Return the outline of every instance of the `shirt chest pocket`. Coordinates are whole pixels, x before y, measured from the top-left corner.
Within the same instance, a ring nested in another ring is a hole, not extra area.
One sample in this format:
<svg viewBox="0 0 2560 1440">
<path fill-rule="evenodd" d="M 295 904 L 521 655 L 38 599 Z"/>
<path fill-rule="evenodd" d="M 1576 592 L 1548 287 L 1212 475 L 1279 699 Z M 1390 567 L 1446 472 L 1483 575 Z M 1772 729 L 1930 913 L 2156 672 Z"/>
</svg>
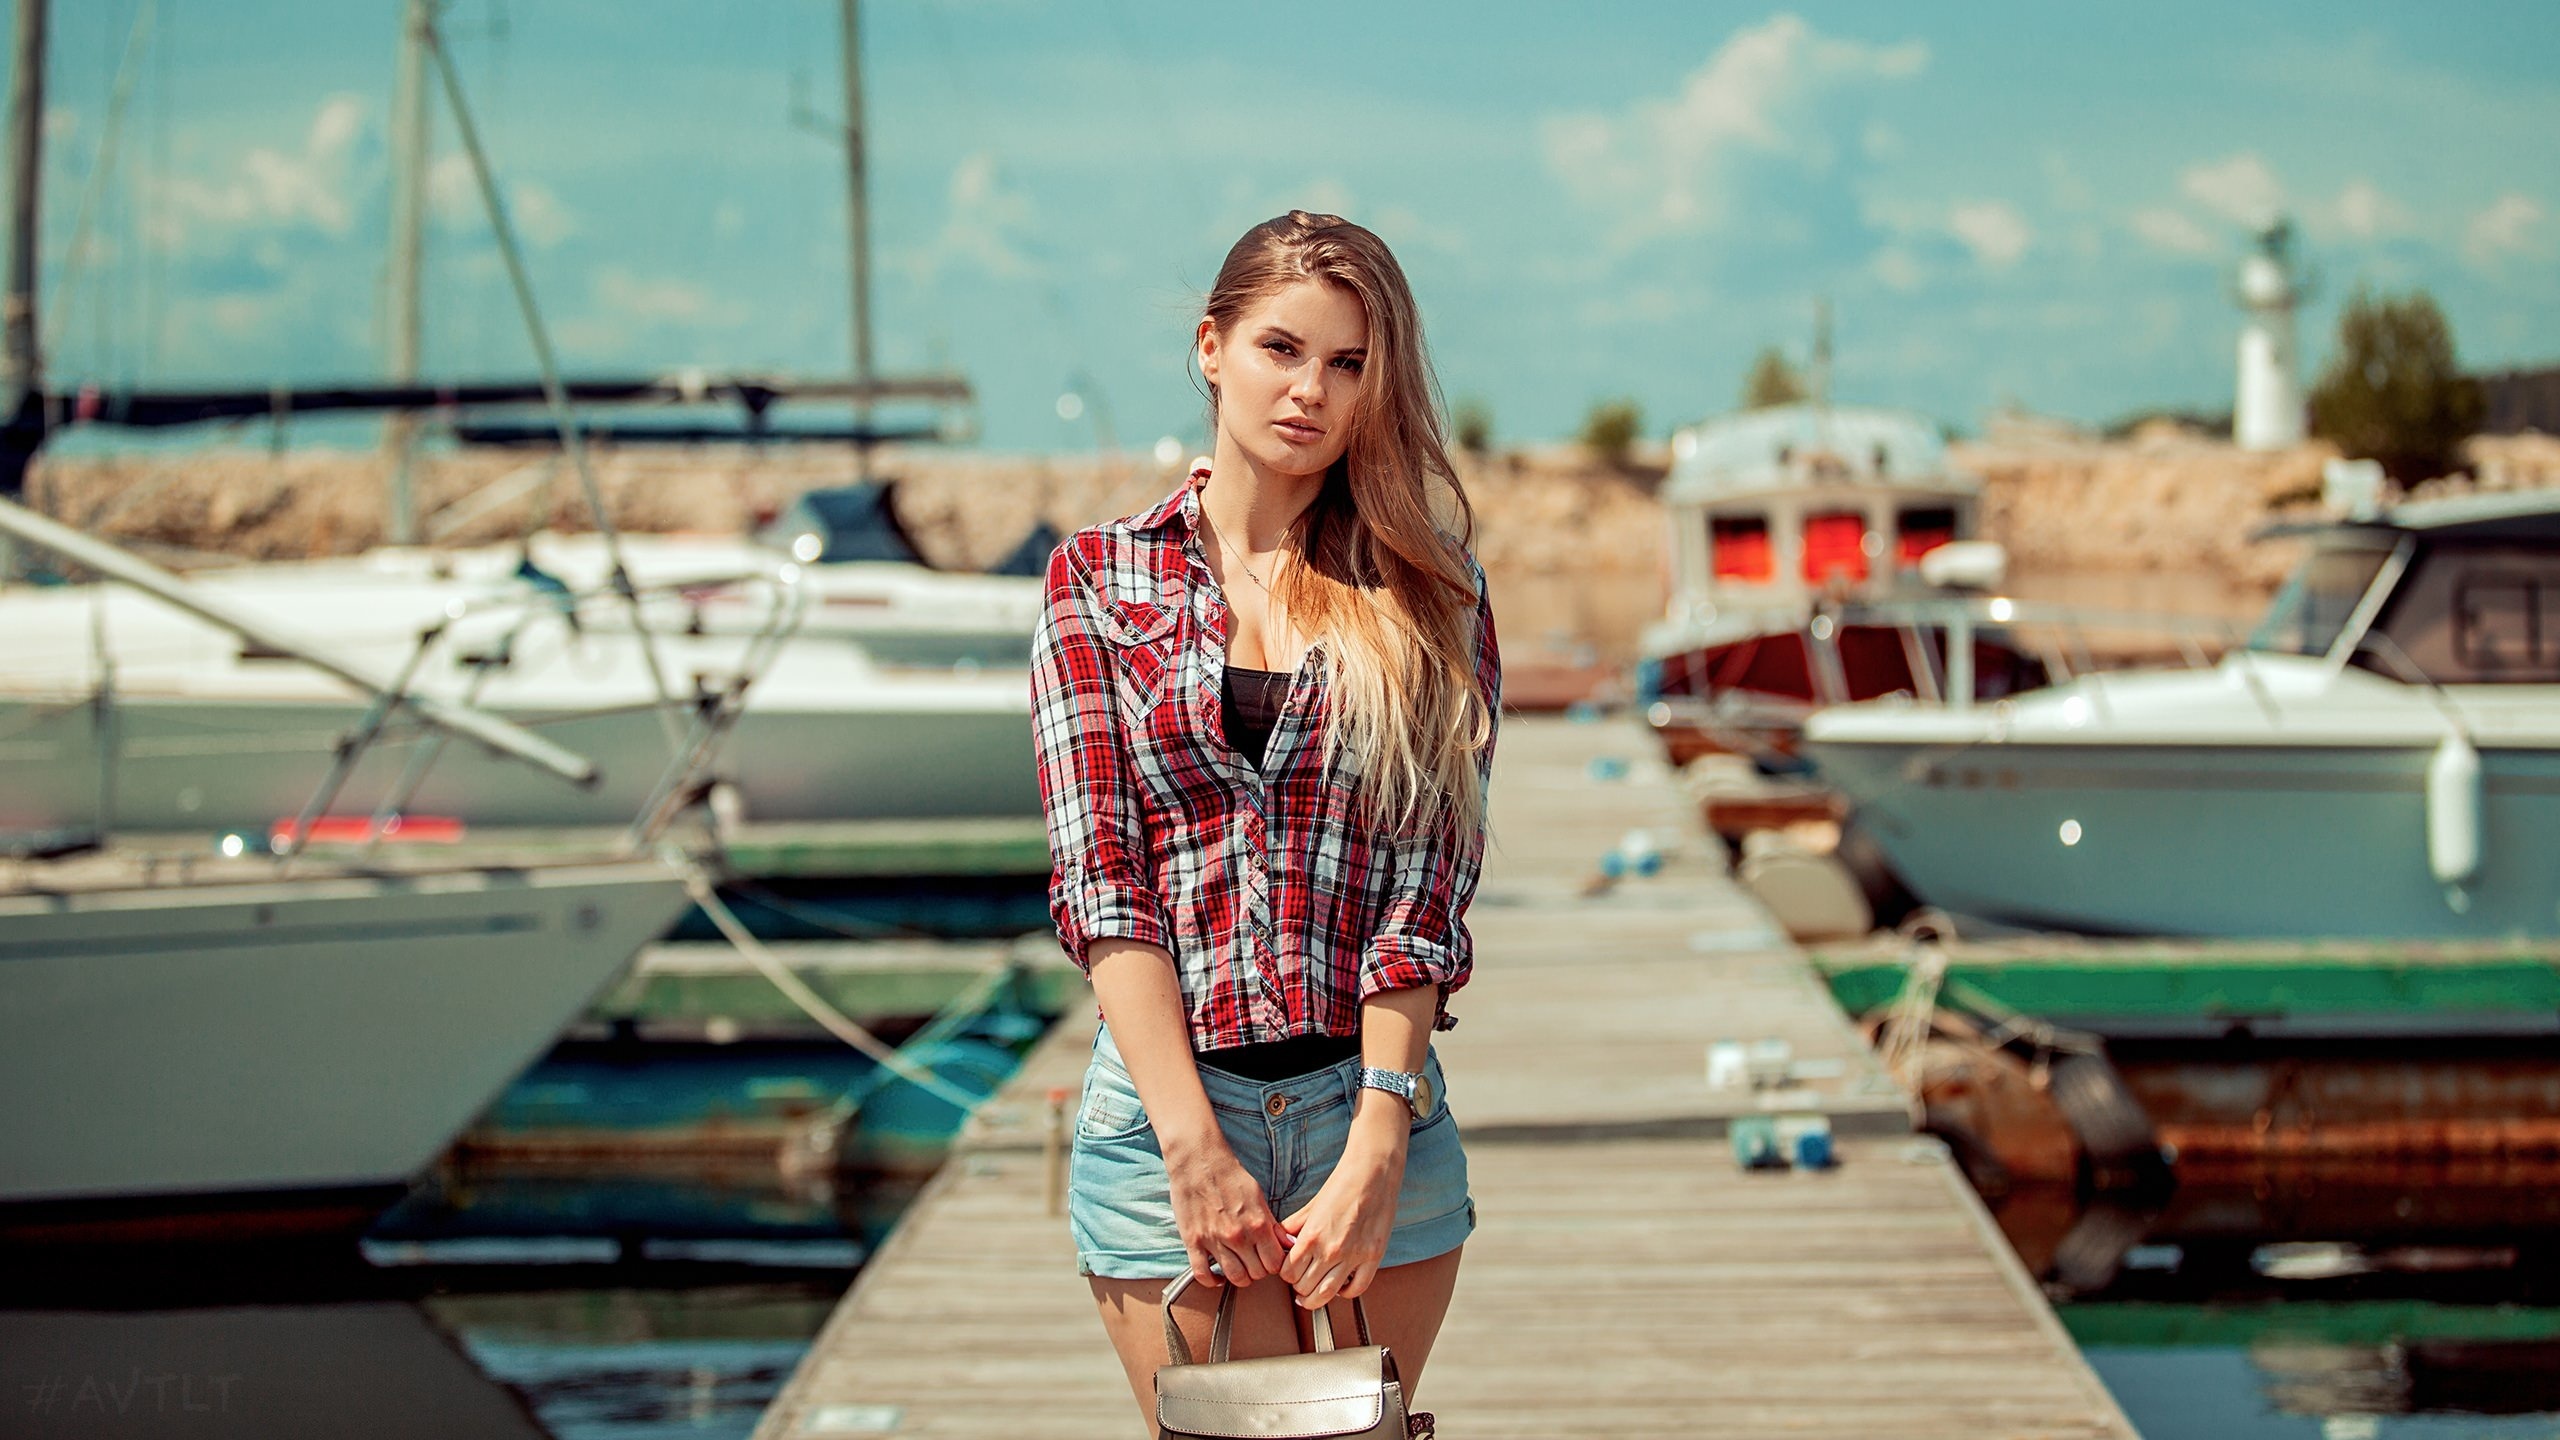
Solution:
<svg viewBox="0 0 2560 1440">
<path fill-rule="evenodd" d="M 1179 656 L 1178 607 L 1156 598 L 1134 599 L 1115 594 L 1107 597 L 1103 612 L 1103 631 L 1115 657 L 1116 693 L 1123 722 L 1133 728 L 1141 726 L 1160 700 L 1177 669 Z"/>
</svg>

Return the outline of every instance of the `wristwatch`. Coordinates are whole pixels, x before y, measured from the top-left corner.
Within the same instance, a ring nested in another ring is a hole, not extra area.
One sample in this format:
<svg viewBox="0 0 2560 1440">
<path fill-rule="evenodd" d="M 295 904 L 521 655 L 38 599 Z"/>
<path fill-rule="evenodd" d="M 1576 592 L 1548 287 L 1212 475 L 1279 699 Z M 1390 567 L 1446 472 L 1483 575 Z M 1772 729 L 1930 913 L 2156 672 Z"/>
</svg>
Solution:
<svg viewBox="0 0 2560 1440">
<path fill-rule="evenodd" d="M 1404 1100 L 1413 1118 L 1418 1121 L 1429 1115 L 1434 1108 L 1436 1097 L 1426 1072 L 1403 1072 L 1364 1066 L 1359 1075 L 1358 1087 L 1379 1089 L 1393 1094 Z"/>
</svg>

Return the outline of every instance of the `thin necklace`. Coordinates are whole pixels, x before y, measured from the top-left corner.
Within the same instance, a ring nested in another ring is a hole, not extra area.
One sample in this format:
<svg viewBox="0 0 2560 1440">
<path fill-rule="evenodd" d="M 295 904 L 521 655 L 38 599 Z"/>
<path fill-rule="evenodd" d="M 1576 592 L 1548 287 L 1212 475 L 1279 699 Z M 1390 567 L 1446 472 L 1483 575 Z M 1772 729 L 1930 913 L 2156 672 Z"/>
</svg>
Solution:
<svg viewBox="0 0 2560 1440">
<path fill-rule="evenodd" d="M 1222 535 L 1209 517 L 1205 502 L 1199 508 L 1202 521 L 1209 529 L 1212 536 L 1217 542 L 1222 553 L 1234 560 L 1237 565 L 1267 596 L 1271 593 L 1269 585 L 1255 572 L 1241 553 L 1226 545 Z"/>
</svg>

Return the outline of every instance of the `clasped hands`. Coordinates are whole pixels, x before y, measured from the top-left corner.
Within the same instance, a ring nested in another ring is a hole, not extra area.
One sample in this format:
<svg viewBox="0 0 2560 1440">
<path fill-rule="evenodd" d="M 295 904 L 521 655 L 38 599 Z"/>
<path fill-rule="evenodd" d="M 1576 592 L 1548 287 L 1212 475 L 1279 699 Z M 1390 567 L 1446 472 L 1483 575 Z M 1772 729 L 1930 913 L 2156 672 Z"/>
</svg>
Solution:
<svg viewBox="0 0 2560 1440">
<path fill-rule="evenodd" d="M 1389 1138 L 1373 1138 L 1356 1125 L 1342 1157 L 1313 1200 L 1286 1218 L 1276 1218 L 1262 1189 L 1221 1138 L 1207 1139 L 1186 1153 L 1166 1155 L 1175 1219 L 1198 1283 L 1246 1285 L 1276 1275 L 1295 1290 L 1299 1306 L 1312 1312 L 1336 1299 L 1361 1297 L 1376 1277 L 1392 1229 L 1407 1151 L 1401 1128 Z"/>
</svg>

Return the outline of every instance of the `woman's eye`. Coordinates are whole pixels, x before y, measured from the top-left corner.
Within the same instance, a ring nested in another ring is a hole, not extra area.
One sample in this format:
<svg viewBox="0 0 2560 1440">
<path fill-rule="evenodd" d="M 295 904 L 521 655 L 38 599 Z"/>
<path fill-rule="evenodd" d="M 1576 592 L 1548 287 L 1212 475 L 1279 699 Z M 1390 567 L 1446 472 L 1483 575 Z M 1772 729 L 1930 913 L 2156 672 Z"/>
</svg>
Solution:
<svg viewBox="0 0 2560 1440">
<path fill-rule="evenodd" d="M 1286 342 L 1274 339 L 1263 342 L 1263 348 L 1279 355 L 1286 356 L 1294 355 L 1294 350 Z"/>
<path fill-rule="evenodd" d="M 1344 357 L 1335 361 L 1338 367 L 1353 375 L 1361 374 L 1364 362 L 1356 358 Z"/>
</svg>

